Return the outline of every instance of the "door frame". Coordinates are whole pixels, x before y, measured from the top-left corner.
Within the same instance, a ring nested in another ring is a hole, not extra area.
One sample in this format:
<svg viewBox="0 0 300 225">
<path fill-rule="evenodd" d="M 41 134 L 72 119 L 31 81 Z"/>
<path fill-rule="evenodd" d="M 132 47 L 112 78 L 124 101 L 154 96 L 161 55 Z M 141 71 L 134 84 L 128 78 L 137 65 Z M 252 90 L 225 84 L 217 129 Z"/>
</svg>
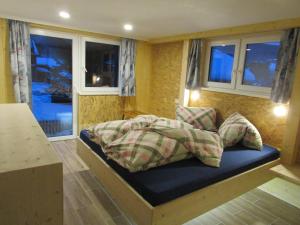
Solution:
<svg viewBox="0 0 300 225">
<path fill-rule="evenodd" d="M 45 36 L 60 38 L 71 39 L 72 41 L 72 111 L 73 125 L 72 123 L 73 134 L 71 135 L 55 137 L 49 137 L 48 140 L 50 141 L 54 141 L 72 139 L 76 138 L 77 134 L 78 124 L 78 96 L 77 94 L 78 90 L 79 66 L 79 37 L 78 35 L 62 32 L 43 29 L 37 28 L 30 28 L 30 34 L 40 35 Z"/>
</svg>

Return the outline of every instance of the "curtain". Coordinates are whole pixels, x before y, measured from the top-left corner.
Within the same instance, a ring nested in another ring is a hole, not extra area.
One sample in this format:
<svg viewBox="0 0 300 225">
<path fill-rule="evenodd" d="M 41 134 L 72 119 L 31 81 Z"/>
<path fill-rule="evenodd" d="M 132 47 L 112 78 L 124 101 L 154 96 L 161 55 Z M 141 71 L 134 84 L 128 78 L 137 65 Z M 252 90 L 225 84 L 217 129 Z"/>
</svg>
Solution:
<svg viewBox="0 0 300 225">
<path fill-rule="evenodd" d="M 121 47 L 120 52 L 121 50 L 120 67 L 120 76 L 119 80 L 120 88 L 120 96 L 135 96 L 135 68 L 136 48 L 136 41 L 131 39 L 122 39 L 121 43 Z"/>
<path fill-rule="evenodd" d="M 193 90 L 201 88 L 200 87 L 200 65 L 201 45 L 201 40 L 199 39 L 195 39 L 191 41 L 191 45 L 190 47 L 187 66 L 186 88 L 187 89 Z"/>
<path fill-rule="evenodd" d="M 16 101 L 18 103 L 26 103 L 31 104 L 31 59 L 30 40 L 30 36 L 29 27 L 27 23 L 19 21 L 9 20 L 9 40 L 10 54 L 11 72 L 13 79 L 13 85 Z"/>
<path fill-rule="evenodd" d="M 278 56 L 278 60 L 276 69 L 276 73 L 272 88 L 271 95 L 271 101 L 278 103 L 288 103 L 291 95 L 295 74 L 295 70 L 297 57 L 299 51 L 300 37 L 300 28 L 295 28 L 286 30 L 281 40 L 281 44 Z"/>
</svg>

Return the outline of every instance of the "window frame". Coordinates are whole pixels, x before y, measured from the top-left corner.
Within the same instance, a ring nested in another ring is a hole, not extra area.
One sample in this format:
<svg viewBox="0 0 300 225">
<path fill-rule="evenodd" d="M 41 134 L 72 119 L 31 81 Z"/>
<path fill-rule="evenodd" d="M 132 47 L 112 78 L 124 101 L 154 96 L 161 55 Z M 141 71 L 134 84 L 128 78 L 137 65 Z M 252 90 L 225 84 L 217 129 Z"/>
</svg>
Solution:
<svg viewBox="0 0 300 225">
<path fill-rule="evenodd" d="M 207 42 L 206 48 L 205 65 L 205 81 L 204 83 L 205 87 L 210 88 L 232 89 L 235 89 L 235 86 L 237 71 L 239 54 L 240 50 L 240 40 L 238 39 L 234 39 L 230 40 L 226 40 L 212 41 Z M 218 46 L 222 46 L 223 45 L 235 45 L 234 58 L 232 69 L 231 79 L 231 83 L 214 82 L 210 81 L 209 80 L 209 74 L 211 55 L 211 51 L 212 47 Z"/>
<path fill-rule="evenodd" d="M 73 130 L 73 134 L 64 136 L 52 137 L 48 137 L 49 142 L 50 141 L 57 141 L 61 140 L 74 139 L 76 136 L 78 127 L 78 123 L 77 119 L 78 115 L 78 100 L 77 89 L 78 81 L 79 73 L 80 75 L 78 64 L 79 66 L 79 47 L 78 45 L 79 41 L 79 37 L 76 35 L 64 32 L 56 31 L 49 30 L 40 28 L 30 28 L 30 34 L 37 35 L 52 37 L 57 38 L 68 39 L 72 40 L 72 116 L 73 122 L 72 120 L 73 125 L 72 130 Z"/>
<path fill-rule="evenodd" d="M 279 41 L 280 43 L 280 38 L 281 38 L 280 34 L 275 34 L 273 35 L 265 35 L 260 37 L 256 37 L 242 38 L 241 40 L 240 57 L 237 74 L 236 87 L 237 90 L 245 91 L 249 91 L 263 94 L 268 95 L 271 93 L 271 88 L 267 87 L 262 87 L 242 84 L 244 72 L 246 56 L 246 51 L 248 43 L 249 44 L 256 44 L 268 42 Z"/>
<path fill-rule="evenodd" d="M 282 31 L 278 31 L 265 34 L 247 35 L 229 38 L 219 39 L 212 39 L 207 41 L 205 47 L 205 52 L 203 55 L 205 64 L 203 70 L 204 74 L 202 82 L 202 89 L 204 90 L 220 92 L 249 96 L 259 97 L 264 98 L 269 98 L 271 93 L 271 88 L 266 87 L 262 87 L 247 85 L 242 85 L 243 73 L 245 63 L 246 49 L 246 44 L 256 43 L 260 43 L 274 41 L 280 41 L 282 35 Z M 219 46 L 223 44 L 229 44 L 232 43 L 237 43 L 236 49 L 235 54 L 235 60 L 237 60 L 237 64 L 235 68 L 233 65 L 233 72 L 231 84 L 227 83 L 215 82 L 209 82 L 208 79 L 210 62 L 211 48 L 213 46 Z"/>
<path fill-rule="evenodd" d="M 86 57 L 86 42 L 92 42 L 96 43 L 105 44 L 115 45 L 119 46 L 119 65 L 120 63 L 120 53 L 121 42 L 116 40 L 112 40 L 99 38 L 86 37 L 82 37 L 81 40 L 81 47 L 80 45 L 81 53 L 81 58 L 80 79 L 80 89 L 79 94 L 82 95 L 119 95 L 119 88 L 120 84 L 119 79 L 120 79 L 119 72 L 118 70 L 118 87 L 86 87 L 86 83 L 85 75 L 86 67 L 85 63 Z"/>
</svg>

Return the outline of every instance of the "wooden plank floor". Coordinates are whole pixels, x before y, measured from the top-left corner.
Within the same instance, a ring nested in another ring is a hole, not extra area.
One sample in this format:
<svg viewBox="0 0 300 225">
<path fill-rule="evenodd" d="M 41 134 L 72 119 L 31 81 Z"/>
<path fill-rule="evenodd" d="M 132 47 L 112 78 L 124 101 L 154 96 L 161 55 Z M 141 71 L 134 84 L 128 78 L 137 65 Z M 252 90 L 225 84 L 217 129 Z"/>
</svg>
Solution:
<svg viewBox="0 0 300 225">
<path fill-rule="evenodd" d="M 129 225 L 134 223 L 130 221 L 114 203 L 107 194 L 103 187 L 96 179 L 89 169 L 76 154 L 76 145 L 74 140 L 52 142 L 55 149 L 63 161 L 64 169 L 64 225 Z M 297 208 L 258 189 L 255 189 L 251 191 L 188 222 L 184 225 L 300 225 L 300 209 Z"/>
</svg>

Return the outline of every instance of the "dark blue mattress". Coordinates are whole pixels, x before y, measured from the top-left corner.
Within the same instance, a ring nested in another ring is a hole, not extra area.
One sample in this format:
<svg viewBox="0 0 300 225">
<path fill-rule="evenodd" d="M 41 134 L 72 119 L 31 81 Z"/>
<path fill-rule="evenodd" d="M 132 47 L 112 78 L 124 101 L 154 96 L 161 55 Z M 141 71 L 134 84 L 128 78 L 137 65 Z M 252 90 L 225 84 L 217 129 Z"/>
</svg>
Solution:
<svg viewBox="0 0 300 225">
<path fill-rule="evenodd" d="M 95 152 L 103 159 L 146 200 L 153 206 L 159 205 L 212 184 L 243 172 L 276 159 L 280 156 L 279 151 L 269 146 L 265 145 L 262 151 L 253 150 L 240 146 L 225 149 L 223 154 L 220 168 L 213 168 L 205 165 L 195 158 L 188 159 L 173 163 L 167 165 L 136 173 L 132 173 L 120 166 L 112 160 L 108 160 L 99 145 L 90 140 L 87 131 L 83 130 L 80 134 L 80 138 Z"/>
</svg>

